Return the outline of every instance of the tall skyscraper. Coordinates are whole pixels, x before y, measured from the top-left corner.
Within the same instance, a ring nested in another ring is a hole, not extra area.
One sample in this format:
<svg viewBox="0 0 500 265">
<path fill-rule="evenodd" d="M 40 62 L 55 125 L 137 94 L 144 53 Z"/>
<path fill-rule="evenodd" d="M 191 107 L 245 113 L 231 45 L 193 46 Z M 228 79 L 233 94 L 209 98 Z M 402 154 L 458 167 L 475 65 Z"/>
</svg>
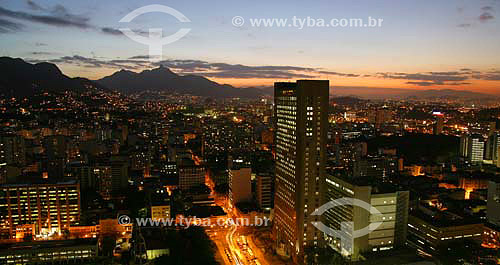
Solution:
<svg viewBox="0 0 500 265">
<path fill-rule="evenodd" d="M 476 165 L 483 163 L 485 147 L 485 142 L 483 136 L 479 134 L 472 134 L 470 135 L 462 135 L 460 142 L 460 150 L 461 156 L 467 159 L 471 164 Z"/>
<path fill-rule="evenodd" d="M 500 168 L 500 143 L 499 143 L 496 148 L 496 153 L 497 155 L 495 160 L 494 161 L 495 165 L 499 168 Z"/>
<path fill-rule="evenodd" d="M 493 179 L 488 182 L 487 205 L 487 218 L 488 222 L 498 226 L 500 225 L 500 180 L 496 179 Z"/>
<path fill-rule="evenodd" d="M 434 125 L 434 129 L 433 132 L 435 135 L 439 135 L 443 133 L 444 125 L 444 114 L 440 112 L 434 112 L 433 115 L 435 116 L 436 122 Z"/>
<path fill-rule="evenodd" d="M 190 159 L 180 159 L 177 166 L 179 174 L 179 183 L 178 185 L 181 190 L 187 190 L 204 184 L 205 180 L 205 173 L 206 173 L 204 165 L 196 165 L 194 161 Z"/>
<path fill-rule="evenodd" d="M 244 202 L 248 202 L 252 200 L 251 181 L 251 168 L 244 167 L 242 168 L 238 167 L 234 167 L 229 169 L 229 198 L 231 202 L 234 205 L 238 203 Z"/>
<path fill-rule="evenodd" d="M 500 145 L 500 132 L 490 132 L 490 134 L 486 142 L 485 147 L 485 160 L 490 160 L 492 161 L 494 165 L 498 166 L 498 163 L 500 155 L 498 152 Z"/>
<path fill-rule="evenodd" d="M 257 202 L 260 208 L 265 211 L 269 211 L 272 208 L 273 204 L 273 175 L 266 173 L 261 173 L 256 176 L 257 181 L 256 186 L 256 196 Z"/>
<path fill-rule="evenodd" d="M 327 135 L 328 121 L 329 81 L 325 80 L 300 80 L 295 83 L 275 83 L 276 150 L 276 170 L 275 215 L 273 231 L 278 253 L 292 257 L 295 261 L 302 262 L 304 255 L 304 249 L 309 246 L 322 245 L 323 234 L 313 226 L 312 222 L 321 221 L 319 217 L 310 215 L 314 210 L 323 204 L 322 196 L 325 180 L 325 151 Z"/>
<path fill-rule="evenodd" d="M 459 153 L 460 151 L 460 156 L 463 158 L 467 158 L 469 150 L 468 149 L 468 142 L 469 136 L 466 134 L 462 134 L 460 138 L 460 148 Z"/>
<path fill-rule="evenodd" d="M 112 191 L 111 193 L 112 197 L 118 198 L 123 197 L 127 190 L 129 176 L 128 171 L 128 162 L 126 158 L 120 157 L 112 157 L 110 162 L 111 166 L 111 183 Z"/>
<path fill-rule="evenodd" d="M 469 145 L 468 149 L 470 153 L 468 154 L 468 158 L 471 163 L 474 164 L 480 164 L 483 162 L 484 156 L 484 150 L 485 144 L 484 139 L 481 135 L 475 134 L 474 134 L 470 136 L 468 145 Z"/>
<path fill-rule="evenodd" d="M 23 137 L 16 135 L 4 135 L 0 137 L 0 163 L 5 163 L 10 165 L 13 164 L 23 166 L 26 162 L 26 150 L 25 141 Z"/>
</svg>

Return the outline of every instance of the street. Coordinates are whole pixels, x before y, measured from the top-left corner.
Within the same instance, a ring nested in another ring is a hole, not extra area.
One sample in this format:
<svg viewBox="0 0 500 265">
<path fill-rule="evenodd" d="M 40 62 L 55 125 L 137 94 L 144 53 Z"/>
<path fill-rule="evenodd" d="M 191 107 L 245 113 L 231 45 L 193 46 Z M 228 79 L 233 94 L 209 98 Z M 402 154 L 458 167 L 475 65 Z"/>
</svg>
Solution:
<svg viewBox="0 0 500 265">
<path fill-rule="evenodd" d="M 256 229 L 252 226 L 241 226 L 235 224 L 225 226 L 217 225 L 206 228 L 207 233 L 216 245 L 222 260 L 218 260 L 223 264 L 252 265 L 268 265 L 269 263 L 265 259 L 263 252 L 258 248 L 250 237 L 243 235 L 244 229 L 248 234 L 249 230 Z M 212 191 L 211 196 L 213 196 L 216 204 L 223 208 L 224 212 L 226 212 L 226 220 L 238 220 L 244 217 L 236 208 L 232 206 L 226 197 L 217 196 L 214 190 L 214 186 L 207 176 L 206 184 Z M 226 222 L 230 224 L 233 222 Z"/>
</svg>

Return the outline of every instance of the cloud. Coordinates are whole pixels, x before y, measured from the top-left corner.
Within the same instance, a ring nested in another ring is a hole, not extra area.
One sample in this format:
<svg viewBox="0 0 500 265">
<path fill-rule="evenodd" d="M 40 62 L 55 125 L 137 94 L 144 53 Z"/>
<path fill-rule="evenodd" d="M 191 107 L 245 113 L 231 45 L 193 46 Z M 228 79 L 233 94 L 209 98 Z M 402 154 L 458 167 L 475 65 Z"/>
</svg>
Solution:
<svg viewBox="0 0 500 265">
<path fill-rule="evenodd" d="M 45 10 L 44 8 L 34 2 L 35 1 L 28 0 L 26 2 L 29 8 L 33 10 Z"/>
<path fill-rule="evenodd" d="M 0 18 L 0 34 L 5 33 L 11 33 L 20 31 L 24 26 L 24 25 L 18 23 L 3 19 Z"/>
<path fill-rule="evenodd" d="M 131 69 L 131 70 L 149 67 L 149 61 L 141 60 L 120 59 L 108 60 L 93 58 L 77 55 L 72 56 L 64 56 L 59 58 L 42 60 L 36 59 L 28 59 L 26 60 L 32 63 L 48 62 L 56 64 L 70 64 L 82 67 L 89 68 L 106 68 L 127 69 Z"/>
<path fill-rule="evenodd" d="M 104 27 L 100 29 L 101 32 L 107 34 L 117 36 L 122 36 L 124 35 L 123 32 L 118 29 L 113 28 L 109 27 Z M 140 35 L 144 35 L 148 36 L 149 34 L 150 33 L 142 30 L 135 29 L 133 31 Z"/>
<path fill-rule="evenodd" d="M 129 57 L 129 59 L 148 59 L 151 57 L 148 55 L 139 55 L 135 56 Z"/>
<path fill-rule="evenodd" d="M 432 86 L 441 85 L 456 86 L 465 85 L 469 85 L 472 83 L 466 82 L 447 82 L 447 83 L 443 81 L 409 81 L 405 83 L 419 86 Z"/>
<path fill-rule="evenodd" d="M 319 71 L 320 74 L 331 75 L 347 77 L 358 77 L 361 75 L 357 74 L 349 74 L 336 72 L 326 71 Z"/>
<path fill-rule="evenodd" d="M 492 70 L 487 72 L 476 71 L 469 68 L 463 68 L 458 71 L 438 72 L 412 73 L 377 73 L 377 77 L 381 78 L 409 80 L 406 84 L 410 84 L 420 86 L 449 85 L 453 86 L 470 85 L 471 83 L 465 81 L 473 80 L 477 80 L 500 81 L 500 71 L 496 70 Z"/>
<path fill-rule="evenodd" d="M 39 47 L 43 46 L 47 46 L 47 44 L 45 43 L 37 42 L 36 41 L 35 46 Z"/>
<path fill-rule="evenodd" d="M 285 79 L 294 78 L 313 78 L 315 75 L 304 73 L 302 72 L 311 72 L 315 69 L 302 67 L 288 66 L 249 66 L 238 64 L 216 63 L 210 63 L 205 61 L 195 60 L 165 60 L 154 64 L 157 65 L 162 65 L 173 69 L 185 74 L 198 74 L 209 77 L 228 78 L 281 78 Z"/>
<path fill-rule="evenodd" d="M 495 9 L 491 6 L 484 6 L 480 8 L 482 13 L 471 23 L 466 23 L 458 24 L 457 27 L 464 28 L 468 28 L 476 24 L 474 22 L 478 21 L 482 23 L 488 22 L 489 21 L 495 19 L 494 15 L 492 15 L 492 13 L 494 10 Z"/>
<path fill-rule="evenodd" d="M 44 60 L 56 64 L 69 64 L 91 68 L 100 67 L 135 70 L 136 69 L 147 69 L 162 66 L 170 68 L 174 72 L 184 75 L 199 75 L 207 77 L 222 78 L 236 78 L 245 79 L 260 78 L 279 79 L 316 78 L 327 75 L 332 75 L 346 77 L 358 77 L 361 75 L 326 71 L 322 69 L 294 66 L 276 66 L 272 65 L 256 66 L 251 66 L 239 64 L 217 63 L 212 63 L 200 60 L 177 60 L 173 59 L 156 62 L 150 62 L 148 55 L 138 55 L 123 59 L 111 59 L 107 60 L 95 58 L 91 58 L 77 55 L 65 56 L 59 58 Z M 34 63 L 43 61 L 36 59 L 27 60 Z"/>
<path fill-rule="evenodd" d="M 326 71 L 316 68 L 301 67 L 293 66 L 250 66 L 239 64 L 215 63 L 211 63 L 199 60 L 164 60 L 153 64 L 156 66 L 162 65 L 172 69 L 183 74 L 197 74 L 209 77 L 226 78 L 280 78 L 284 79 L 301 78 L 316 78 L 320 76 L 329 75 L 348 77 L 360 77 L 356 74 L 350 74 Z"/>
<path fill-rule="evenodd" d="M 454 76 L 461 75 L 461 72 L 454 71 L 451 71 L 447 72 L 428 72 L 432 75 L 443 76 Z"/>
<path fill-rule="evenodd" d="M 89 18 L 84 17 L 75 15 L 68 13 L 64 7 L 58 5 L 51 13 L 51 15 L 36 15 L 20 11 L 13 11 L 0 7 L 0 16 L 3 16 L 26 21 L 45 24 L 48 25 L 64 27 L 74 27 L 84 29 L 91 28 L 92 26 L 88 24 Z"/>
<path fill-rule="evenodd" d="M 151 62 L 148 55 L 137 55 L 126 58 L 106 59 L 99 58 L 95 56 L 91 58 L 74 54 L 73 56 L 64 56 L 59 58 L 44 60 L 33 59 L 27 60 L 33 63 L 45 61 L 57 64 L 70 64 L 88 68 L 107 68 L 137 70 L 150 69 L 155 67 L 164 66 L 181 75 L 197 75 L 216 78 L 257 79 L 299 79 L 322 78 L 326 75 L 353 78 L 378 78 L 404 80 L 406 84 L 424 87 L 435 86 L 454 86 L 471 85 L 470 80 L 477 80 L 500 81 L 500 70 L 493 69 L 483 72 L 474 70 L 470 68 L 462 68 L 456 71 L 442 71 L 415 73 L 390 72 L 371 74 L 359 74 L 330 71 L 320 68 L 315 68 L 284 65 L 285 66 L 270 65 L 252 66 L 240 64 L 234 64 L 213 62 L 209 62 L 201 60 L 191 60 L 171 59 L 155 62 Z M 33 55 L 43 55 L 37 54 L 33 53 Z"/>
<path fill-rule="evenodd" d="M 34 55 L 51 55 L 55 53 L 49 52 L 38 51 L 36 52 L 32 52 L 29 54 Z"/>
<path fill-rule="evenodd" d="M 405 83 L 420 86 L 445 85 L 463 85 L 462 81 L 470 79 L 470 76 L 465 73 L 457 71 L 452 71 L 448 72 L 438 72 L 416 73 L 378 73 L 378 77 L 390 79 L 396 79 L 411 80 Z"/>
<path fill-rule="evenodd" d="M 493 71 L 489 72 L 481 74 L 480 78 L 486 80 L 491 81 L 500 81 L 500 71 Z"/>
<path fill-rule="evenodd" d="M 28 0 L 27 3 L 31 10 L 43 11 L 46 15 L 41 15 L 18 11 L 13 11 L 0 7 L 0 16 L 8 17 L 20 20 L 28 21 L 34 23 L 39 23 L 52 26 L 63 27 L 70 27 L 82 29 L 92 29 L 104 34 L 116 36 L 120 36 L 124 33 L 117 29 L 109 27 L 98 27 L 89 23 L 90 19 L 87 17 L 73 14 L 68 11 L 67 8 L 59 4 L 51 8 L 46 8 L 41 6 L 30 0 Z M 141 35 L 145 32 L 138 31 Z M 0 32 L 2 32 L 1 28 Z"/>
<path fill-rule="evenodd" d="M 487 12 L 483 12 L 479 17 L 479 21 L 482 22 L 486 22 L 495 18 L 491 13 Z"/>
<path fill-rule="evenodd" d="M 140 66 L 140 62 L 135 62 L 120 60 L 103 60 L 76 55 L 72 56 L 64 56 L 59 59 L 55 59 L 61 62 L 72 64 L 77 64 L 86 67 L 104 67 L 119 68 L 134 69 Z M 127 63 L 134 63 L 134 65 L 127 65 Z"/>
<path fill-rule="evenodd" d="M 433 82 L 429 82 L 423 81 L 419 82 L 411 81 L 410 82 L 406 82 L 406 84 L 410 84 L 420 86 L 430 86 L 437 85 Z"/>
<path fill-rule="evenodd" d="M 101 28 L 101 31 L 106 34 L 114 35 L 119 36 L 123 35 L 123 34 L 120 30 L 108 27 L 105 27 Z"/>
<path fill-rule="evenodd" d="M 442 83 L 448 81 L 463 81 L 468 79 L 469 77 L 459 72 L 430 72 L 426 73 L 415 73 L 411 74 L 405 73 L 379 73 L 379 76 L 384 78 L 395 79 L 417 80 L 424 81 L 430 81 L 436 83 Z"/>
<path fill-rule="evenodd" d="M 314 75 L 302 74 L 298 73 L 294 73 L 285 71 L 269 70 L 247 71 L 236 71 L 231 71 L 210 72 L 202 73 L 185 73 L 188 74 L 192 74 L 201 75 L 206 77 L 223 78 L 251 79 L 255 78 L 272 79 L 286 79 L 303 78 L 307 79 L 317 77 Z"/>
</svg>

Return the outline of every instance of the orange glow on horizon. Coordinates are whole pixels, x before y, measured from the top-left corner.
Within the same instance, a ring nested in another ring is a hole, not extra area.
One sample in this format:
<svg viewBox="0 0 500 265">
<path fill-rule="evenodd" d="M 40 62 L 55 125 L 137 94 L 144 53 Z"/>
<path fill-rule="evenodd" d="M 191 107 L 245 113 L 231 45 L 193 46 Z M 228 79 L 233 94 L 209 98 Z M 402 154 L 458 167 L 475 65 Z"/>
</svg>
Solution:
<svg viewBox="0 0 500 265">
<path fill-rule="evenodd" d="M 418 86 L 411 84 L 407 84 L 407 82 L 416 80 L 394 79 L 384 78 L 362 75 L 370 75 L 370 73 L 359 73 L 361 77 L 349 77 L 329 75 L 329 76 L 324 75 L 316 76 L 310 79 L 329 79 L 332 87 L 358 87 L 367 89 L 372 88 L 401 89 L 418 90 L 441 89 L 446 89 L 463 90 L 482 93 L 493 94 L 500 94 L 500 82 L 488 80 L 467 80 L 466 82 L 471 84 L 455 86 L 449 85 Z M 208 79 L 221 84 L 228 84 L 237 87 L 270 87 L 276 82 L 291 82 L 296 80 L 306 78 L 291 78 L 287 79 L 273 78 L 218 78 L 208 77 Z M 82 76 L 94 80 L 111 75 L 119 69 L 111 68 L 100 68 L 98 71 L 73 65 L 64 64 L 60 66 L 64 73 L 72 77 Z M 298 74 L 314 75 L 314 73 L 303 72 L 305 73 L 298 72 Z M 134 72 L 140 72 L 145 69 L 134 70 Z M 362 94 L 367 91 L 357 91 Z M 382 95 L 386 92 L 379 91 Z"/>
</svg>

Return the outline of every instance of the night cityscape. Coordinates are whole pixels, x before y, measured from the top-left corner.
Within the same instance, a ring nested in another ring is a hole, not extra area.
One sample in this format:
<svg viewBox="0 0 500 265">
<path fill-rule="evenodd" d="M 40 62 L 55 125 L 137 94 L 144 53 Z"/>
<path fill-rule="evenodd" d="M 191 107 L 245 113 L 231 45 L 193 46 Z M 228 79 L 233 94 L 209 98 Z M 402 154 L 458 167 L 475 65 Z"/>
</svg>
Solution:
<svg viewBox="0 0 500 265">
<path fill-rule="evenodd" d="M 247 265 L 500 265 L 500 43 L 499 0 L 388 1 L 210 1 L 102 1 L 2 0 L 0 4 L 0 264 Z"/>
</svg>

